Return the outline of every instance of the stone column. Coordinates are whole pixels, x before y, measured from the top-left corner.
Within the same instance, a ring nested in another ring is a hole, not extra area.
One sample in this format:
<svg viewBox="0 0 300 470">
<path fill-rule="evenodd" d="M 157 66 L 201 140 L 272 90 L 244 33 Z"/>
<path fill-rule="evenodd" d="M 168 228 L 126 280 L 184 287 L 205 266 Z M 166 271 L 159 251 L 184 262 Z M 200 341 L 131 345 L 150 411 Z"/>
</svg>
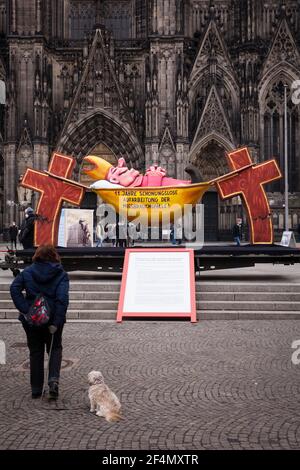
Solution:
<svg viewBox="0 0 300 470">
<path fill-rule="evenodd" d="M 189 161 L 189 144 L 187 143 L 177 143 L 176 146 L 176 177 L 179 179 L 188 179 L 189 175 L 184 171 L 185 167 L 188 165 Z"/>
<path fill-rule="evenodd" d="M 42 171 L 48 169 L 49 157 L 49 148 L 48 144 L 40 143 L 34 143 L 34 152 L 33 154 L 34 168 Z"/>
<path fill-rule="evenodd" d="M 40 33 L 42 29 L 41 26 L 41 0 L 36 0 L 36 32 Z"/>
<path fill-rule="evenodd" d="M 14 33 L 15 33 L 17 29 L 16 24 L 16 0 L 12 0 L 11 3 L 11 32 Z"/>
<path fill-rule="evenodd" d="M 8 227 L 10 223 L 14 220 L 16 220 L 17 208 L 16 206 L 9 206 L 6 201 L 12 201 L 17 202 L 16 193 L 16 186 L 17 182 L 16 171 L 16 147 L 15 143 L 9 143 L 4 146 L 4 211 L 4 227 Z"/>
</svg>

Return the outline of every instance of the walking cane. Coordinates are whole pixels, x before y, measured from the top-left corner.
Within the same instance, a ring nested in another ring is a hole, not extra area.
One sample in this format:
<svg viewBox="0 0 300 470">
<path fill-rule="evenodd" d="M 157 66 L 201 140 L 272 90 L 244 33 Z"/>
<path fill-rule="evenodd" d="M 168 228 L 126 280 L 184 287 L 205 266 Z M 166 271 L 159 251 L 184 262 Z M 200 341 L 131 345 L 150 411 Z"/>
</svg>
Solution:
<svg viewBox="0 0 300 470">
<path fill-rule="evenodd" d="M 51 340 L 49 352 L 48 356 L 47 367 L 47 384 L 49 380 L 50 363 L 52 351 L 53 345 L 54 336 L 55 332 L 50 332 L 51 336 Z M 45 391 L 45 380 L 44 380 L 42 393 L 41 398 L 42 399 L 43 399 Z"/>
</svg>

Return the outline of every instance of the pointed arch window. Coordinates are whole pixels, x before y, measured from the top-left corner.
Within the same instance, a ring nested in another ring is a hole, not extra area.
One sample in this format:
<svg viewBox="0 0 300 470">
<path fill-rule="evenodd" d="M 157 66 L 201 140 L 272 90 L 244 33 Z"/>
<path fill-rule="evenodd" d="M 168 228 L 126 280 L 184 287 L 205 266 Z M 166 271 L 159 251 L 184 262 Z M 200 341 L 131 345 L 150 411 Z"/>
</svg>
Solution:
<svg viewBox="0 0 300 470">
<path fill-rule="evenodd" d="M 118 40 L 128 39 L 132 39 L 132 29 L 133 9 L 132 0 L 117 0 L 119 1 L 104 0 L 103 3 L 104 18 L 103 19 L 105 25 L 108 30 L 112 31 L 114 38 Z"/>
<path fill-rule="evenodd" d="M 109 31 L 110 30 L 113 34 L 114 38 L 120 40 L 132 38 L 132 26 L 134 17 L 132 0 L 102 0 L 101 5 L 101 21 Z M 96 20 L 96 0 L 70 0 L 70 7 L 69 19 L 70 25 L 70 35 L 72 39 L 82 39 L 93 30 Z M 139 27 L 141 28 L 145 28 L 144 24 Z"/>
<path fill-rule="evenodd" d="M 72 39 L 83 39 L 86 34 L 90 33 L 93 29 L 95 22 L 96 8 L 94 0 L 90 1 L 83 1 L 73 0 L 70 4 L 70 12 L 69 16 L 70 26 L 70 35 Z"/>
<path fill-rule="evenodd" d="M 280 79 L 271 84 L 266 94 L 263 105 L 263 149 L 264 161 L 275 156 L 282 171 L 284 170 L 284 138 L 285 134 L 284 117 L 284 80 Z M 297 108 L 293 103 L 291 99 L 291 92 L 288 87 L 287 92 L 288 99 L 287 104 L 287 124 L 288 146 L 289 176 L 289 188 L 290 192 L 300 191 L 299 163 L 300 157 L 299 139 L 298 135 L 299 131 L 299 112 Z M 270 185 L 270 191 L 284 191 L 284 181 L 282 179 Z"/>
</svg>

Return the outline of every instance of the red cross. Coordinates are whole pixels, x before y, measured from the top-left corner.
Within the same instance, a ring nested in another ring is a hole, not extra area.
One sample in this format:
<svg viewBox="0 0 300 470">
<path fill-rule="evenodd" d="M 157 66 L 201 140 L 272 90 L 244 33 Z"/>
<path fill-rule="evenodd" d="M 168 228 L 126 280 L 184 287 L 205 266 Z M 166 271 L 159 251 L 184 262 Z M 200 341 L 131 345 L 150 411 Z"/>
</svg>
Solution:
<svg viewBox="0 0 300 470">
<path fill-rule="evenodd" d="M 38 191 L 41 195 L 37 206 L 36 213 L 41 217 L 37 219 L 35 225 L 34 242 L 35 246 L 46 244 L 50 244 L 57 245 L 59 221 L 60 219 L 60 212 L 64 200 L 74 205 L 80 205 L 84 194 L 84 188 L 70 182 L 57 179 L 48 174 L 32 169 L 27 169 L 22 181 L 21 185 L 28 188 Z M 64 178 L 70 178 L 76 161 L 71 157 L 54 153 L 49 164 L 49 173 Z"/>
<path fill-rule="evenodd" d="M 270 160 L 254 166 L 247 148 L 242 148 L 227 154 L 229 165 L 232 170 L 238 170 L 248 167 L 236 174 L 222 177 L 216 183 L 220 195 L 223 200 L 238 195 L 242 198 L 243 202 L 246 207 L 250 229 L 250 242 L 254 244 L 273 244 L 273 227 L 270 208 L 265 190 L 263 186 L 265 184 L 278 179 L 282 177 L 280 170 L 278 167 L 276 160 Z"/>
</svg>

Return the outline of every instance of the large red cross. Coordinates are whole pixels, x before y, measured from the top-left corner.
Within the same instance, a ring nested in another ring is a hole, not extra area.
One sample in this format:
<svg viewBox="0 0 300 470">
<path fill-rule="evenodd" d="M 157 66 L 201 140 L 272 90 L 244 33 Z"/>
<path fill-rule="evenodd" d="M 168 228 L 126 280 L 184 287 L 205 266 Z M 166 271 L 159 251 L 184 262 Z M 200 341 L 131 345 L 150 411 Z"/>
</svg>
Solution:
<svg viewBox="0 0 300 470">
<path fill-rule="evenodd" d="M 58 230 L 61 208 L 64 200 L 74 205 L 79 206 L 84 195 L 84 188 L 70 182 L 57 179 L 51 176 L 52 174 L 59 177 L 66 178 L 70 178 L 76 161 L 72 157 L 54 153 L 51 159 L 48 170 L 51 174 L 47 174 L 33 169 L 27 169 L 21 183 L 22 186 L 35 190 L 41 193 L 36 211 L 38 218 L 35 224 L 34 241 L 35 246 L 46 244 L 51 244 L 57 246 Z"/>
<path fill-rule="evenodd" d="M 273 244 L 273 227 L 270 208 L 265 190 L 263 186 L 265 184 L 278 179 L 282 177 L 280 170 L 278 167 L 276 160 L 270 160 L 254 166 L 247 148 L 242 148 L 227 154 L 229 165 L 233 171 L 249 166 L 238 173 L 222 177 L 216 183 L 217 188 L 222 199 L 226 199 L 235 196 L 240 196 L 246 208 L 250 230 L 250 242 L 254 244 Z"/>
</svg>

